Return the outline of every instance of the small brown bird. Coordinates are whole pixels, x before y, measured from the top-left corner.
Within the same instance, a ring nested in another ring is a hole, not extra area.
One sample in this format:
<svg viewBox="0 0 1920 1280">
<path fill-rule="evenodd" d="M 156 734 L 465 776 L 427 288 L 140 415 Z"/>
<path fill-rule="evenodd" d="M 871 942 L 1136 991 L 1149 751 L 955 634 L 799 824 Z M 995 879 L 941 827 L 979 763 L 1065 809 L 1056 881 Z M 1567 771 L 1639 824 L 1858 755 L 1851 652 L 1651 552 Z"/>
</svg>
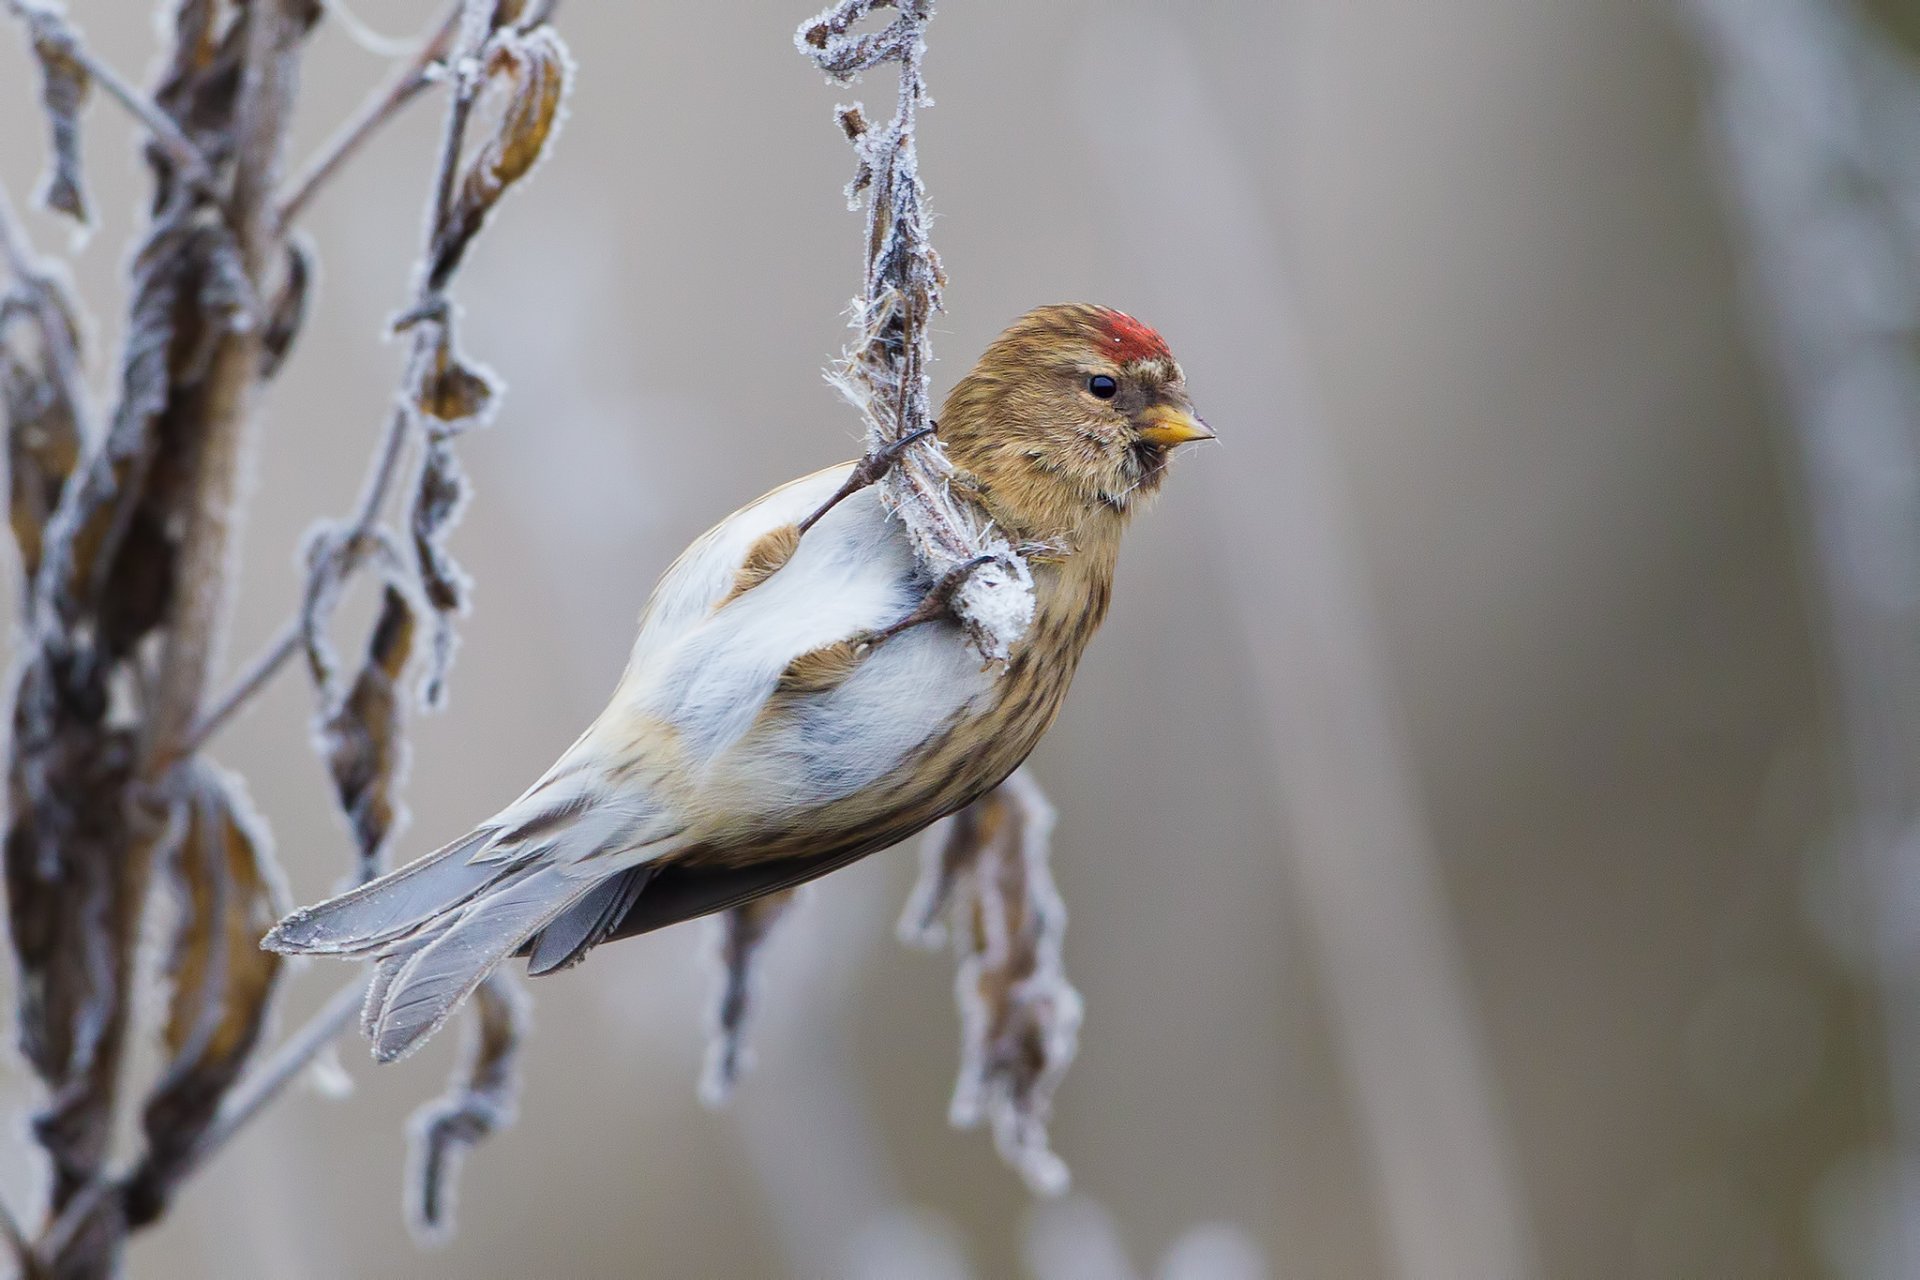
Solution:
<svg viewBox="0 0 1920 1280">
<path fill-rule="evenodd" d="M 373 957 L 377 963 L 364 1022 L 382 1061 L 403 1055 L 428 1037 L 499 962 L 524 953 L 535 976 L 574 964 L 594 945 L 728 907 L 814 877 L 901 841 L 990 791 L 1022 763 L 1057 714 L 1083 650 L 1107 612 L 1119 539 L 1138 501 L 1161 485 L 1172 447 L 1214 434 L 1193 414 L 1180 367 L 1156 332 L 1118 311 L 1082 304 L 1033 310 L 1002 334 L 948 396 L 936 432 L 967 491 L 1004 535 L 1029 547 L 1036 607 L 1030 627 L 1003 664 L 983 664 L 952 617 L 922 607 L 933 587 L 916 562 L 904 528 L 867 487 L 807 523 L 853 474 L 850 463 L 789 483 L 740 510 L 695 542 L 666 573 L 644 611 L 632 657 L 608 707 L 548 772 L 515 802 L 468 834 L 402 869 L 286 918 L 264 941 L 276 951 Z"/>
</svg>

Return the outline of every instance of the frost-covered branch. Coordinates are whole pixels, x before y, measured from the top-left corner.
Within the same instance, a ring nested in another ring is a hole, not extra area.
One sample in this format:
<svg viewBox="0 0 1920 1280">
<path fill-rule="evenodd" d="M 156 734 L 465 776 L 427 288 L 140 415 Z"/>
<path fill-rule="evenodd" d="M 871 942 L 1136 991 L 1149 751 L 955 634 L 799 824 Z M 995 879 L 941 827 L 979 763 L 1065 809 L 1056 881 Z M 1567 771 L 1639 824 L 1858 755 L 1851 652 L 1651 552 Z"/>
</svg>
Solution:
<svg viewBox="0 0 1920 1280">
<path fill-rule="evenodd" d="M 92 83 L 102 83 L 150 126 L 153 210 L 130 261 L 127 334 L 111 419 L 89 433 L 78 350 L 82 329 L 58 277 L 41 264 L 0 195 L 0 393 L 11 472 L 9 519 L 22 560 L 28 633 L 11 709 L 5 870 L 23 1052 L 48 1093 L 34 1130 L 53 1173 L 47 1220 L 27 1240 L 31 1274 L 59 1279 L 117 1275 L 127 1236 L 163 1215 L 179 1186 L 285 1087 L 348 1023 L 358 990 L 346 992 L 264 1057 L 282 964 L 258 939 L 284 907 L 266 833 L 238 778 L 199 758 L 201 747 L 279 670 L 305 650 L 321 693 L 320 742 L 358 846 L 360 876 L 376 871 L 397 822 L 404 747 L 401 684 L 423 616 L 436 631 L 436 690 L 465 584 L 442 545 L 461 492 L 449 441 L 488 407 L 491 382 L 456 357 L 447 287 L 495 203 L 542 155 L 558 118 L 569 65 L 543 5 L 467 0 L 422 45 L 383 101 L 363 115 L 284 197 L 279 167 L 303 39 L 322 15 L 317 0 L 218 0 L 173 6 L 159 81 L 151 98 L 133 93 L 86 53 L 58 8 L 36 0 L 3 0 L 27 25 L 41 64 L 54 161 L 42 203 L 84 219 L 79 110 Z M 400 323 L 411 346 L 402 394 L 374 455 L 356 512 L 313 540 L 304 613 L 224 696 L 207 698 L 208 678 L 224 637 L 240 506 L 237 485 L 256 404 L 298 337 L 312 277 L 311 250 L 284 235 L 294 213 L 392 111 L 432 82 L 452 85 L 449 121 L 430 181 L 431 218 L 408 308 Z M 152 985 L 138 944 L 150 913 L 166 924 L 160 1078 L 138 1105 L 142 1148 L 124 1173 L 109 1163 L 112 1136 L 129 1108 L 120 1097 L 135 994 Z M 353 572 L 369 562 L 385 569 L 382 609 L 356 673 L 342 678 L 324 637 L 330 608 Z M 422 459 L 404 535 L 384 523 L 412 441 Z M 460 1127 L 469 1142 L 507 1117 L 498 1107 L 486 1124 Z"/>
<path fill-rule="evenodd" d="M 867 452 L 872 459 L 931 424 L 929 323 L 940 307 L 944 276 L 931 243 L 915 138 L 916 112 L 929 102 L 922 67 L 932 0 L 896 0 L 897 16 L 880 31 L 853 32 L 884 0 L 840 0 L 798 29 L 796 47 L 841 84 L 886 63 L 900 65 L 895 114 L 882 126 L 871 125 L 859 104 L 837 108 L 837 119 L 858 156 L 858 170 L 847 190 L 851 205 L 866 200 L 864 292 L 852 304 L 854 339 L 834 370 L 832 381 L 865 419 Z M 1031 623 L 1034 607 L 1031 572 L 1020 552 L 973 504 L 955 492 L 956 471 L 934 435 L 902 449 L 879 473 L 884 499 L 905 526 L 930 580 L 955 584 L 948 606 L 985 659 L 1004 660 Z"/>
<path fill-rule="evenodd" d="M 1062 950 L 1067 917 L 1048 865 L 1055 810 L 1024 768 L 986 796 L 939 824 L 923 837 L 921 877 L 900 923 L 902 941 L 931 950 L 950 943 L 960 962 L 955 984 L 963 1031 L 961 1065 L 949 1116 L 955 1126 L 969 1128 L 988 1122 L 1000 1152 L 1038 1194 L 1058 1194 L 1068 1187 L 1068 1167 L 1051 1149 L 1047 1131 L 1053 1095 L 1076 1053 L 1084 1002 L 1063 971 Z"/>
</svg>

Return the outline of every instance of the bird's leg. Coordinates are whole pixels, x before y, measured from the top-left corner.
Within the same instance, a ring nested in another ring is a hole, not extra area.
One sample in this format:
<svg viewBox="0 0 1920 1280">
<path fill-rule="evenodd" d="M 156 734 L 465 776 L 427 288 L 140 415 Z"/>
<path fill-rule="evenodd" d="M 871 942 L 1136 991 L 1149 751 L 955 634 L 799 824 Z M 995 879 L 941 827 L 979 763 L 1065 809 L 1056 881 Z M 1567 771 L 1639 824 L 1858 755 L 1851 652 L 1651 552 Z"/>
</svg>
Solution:
<svg viewBox="0 0 1920 1280">
<path fill-rule="evenodd" d="M 992 555 L 980 555 L 956 566 L 944 574 L 927 593 L 913 611 L 898 621 L 876 632 L 869 633 L 864 639 L 866 644 L 874 645 L 915 626 L 941 618 L 949 613 L 952 600 L 958 589 L 973 572 L 998 558 Z"/>
<path fill-rule="evenodd" d="M 839 490 L 797 526 L 802 535 L 844 499 L 878 481 L 891 469 L 909 446 L 933 434 L 937 426 L 936 422 L 894 440 L 862 458 Z"/>
</svg>

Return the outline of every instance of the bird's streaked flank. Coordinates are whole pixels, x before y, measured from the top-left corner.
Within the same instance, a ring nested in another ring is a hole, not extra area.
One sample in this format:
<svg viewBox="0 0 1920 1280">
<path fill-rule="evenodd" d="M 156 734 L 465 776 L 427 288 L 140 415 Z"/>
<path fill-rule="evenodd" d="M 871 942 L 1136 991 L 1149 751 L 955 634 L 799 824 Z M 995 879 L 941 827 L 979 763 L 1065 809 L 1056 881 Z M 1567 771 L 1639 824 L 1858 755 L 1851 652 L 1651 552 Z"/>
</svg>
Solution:
<svg viewBox="0 0 1920 1280">
<path fill-rule="evenodd" d="M 1027 757 L 1057 713 L 1083 650 L 1107 612 L 1119 538 L 1138 502 L 1160 486 L 1172 447 L 1213 434 L 1193 413 L 1180 368 L 1157 333 L 1125 314 L 1086 304 L 1031 311 L 999 337 L 948 397 L 936 431 L 974 502 L 1025 551 L 1034 571 L 1035 619 L 1005 663 L 985 665 L 941 606 L 943 584 L 928 581 L 874 486 L 843 494 L 853 463 L 791 482 L 734 513 L 688 548 L 662 578 L 644 612 L 629 664 L 606 710 L 528 792 L 470 833 L 410 865 L 281 921 L 263 944 L 276 951 L 370 957 L 377 962 L 363 1023 L 381 1060 L 402 1056 L 431 1035 L 495 965 L 522 953 L 535 976 L 574 964 L 594 945 L 735 905 L 818 875 L 907 838 L 993 789 Z"/>
</svg>

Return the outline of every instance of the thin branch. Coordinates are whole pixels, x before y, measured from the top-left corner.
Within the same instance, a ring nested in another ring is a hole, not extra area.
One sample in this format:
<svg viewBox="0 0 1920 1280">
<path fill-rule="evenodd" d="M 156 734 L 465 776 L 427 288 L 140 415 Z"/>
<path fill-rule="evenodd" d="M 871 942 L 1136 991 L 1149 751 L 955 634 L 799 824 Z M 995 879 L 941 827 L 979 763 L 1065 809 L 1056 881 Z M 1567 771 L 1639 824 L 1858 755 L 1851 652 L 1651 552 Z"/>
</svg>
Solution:
<svg viewBox="0 0 1920 1280">
<path fill-rule="evenodd" d="M 296 618 L 285 624 L 272 642 L 247 668 L 245 672 L 195 724 L 183 742 L 182 756 L 195 755 L 248 702 L 265 688 L 273 678 L 301 650 L 303 631 Z"/>
<path fill-rule="evenodd" d="M 200 750 L 248 702 L 262 691 L 286 664 L 301 651 L 304 630 L 300 617 L 287 622 L 262 654 L 251 663 L 233 686 L 196 722 L 184 741 L 183 756 Z M 408 420 L 404 410 L 396 409 L 389 422 L 369 471 L 355 515 L 341 544 L 346 561 L 344 573 L 352 574 L 361 564 L 382 510 L 397 477 L 407 435 Z"/>
<path fill-rule="evenodd" d="M 340 988 L 328 1002 L 282 1044 L 271 1059 L 241 1080 L 225 1099 L 220 1111 L 181 1170 L 183 1174 L 205 1164 L 259 1112 L 272 1101 L 344 1031 L 352 1024 L 365 998 L 367 980 L 362 976 Z"/>
<path fill-rule="evenodd" d="M 69 1200 L 58 1216 L 41 1235 L 32 1252 L 35 1261 L 44 1267 L 63 1255 L 109 1194 L 117 1190 L 118 1185 L 97 1177 Z"/>
<path fill-rule="evenodd" d="M 68 37 L 65 50 L 86 73 L 140 122 L 186 183 L 202 191 L 210 190 L 213 171 L 204 154 L 179 128 L 172 118 L 148 97 L 126 81 L 112 66 L 99 59 L 78 39 L 65 15 L 34 0 L 6 0 L 8 9 L 24 22 L 45 21 L 56 23 Z"/>
<path fill-rule="evenodd" d="M 33 1254 L 32 1248 L 17 1219 L 4 1202 L 0 1202 L 0 1239 L 5 1245 L 18 1267 L 19 1274 L 23 1277 L 30 1275 L 32 1270 Z"/>
<path fill-rule="evenodd" d="M 145 777 L 158 778 L 179 758 L 198 715 L 228 607 L 234 525 L 233 504 L 248 438 L 260 353 L 261 325 L 228 334 L 217 351 L 207 379 L 208 414 L 196 461 L 195 502 L 189 510 L 179 553 L 178 579 L 195 587 L 180 594 L 169 622 L 141 753 Z M 297 78 L 297 45 L 304 32 L 292 0 L 280 0 L 250 9 L 241 97 L 236 116 L 238 133 L 230 214 L 237 233 L 241 263 L 256 292 L 278 238 L 269 203 L 276 181 Z"/>
<path fill-rule="evenodd" d="M 423 40 L 405 67 L 366 101 L 359 113 L 330 139 L 319 154 L 311 160 L 278 203 L 277 223 L 282 233 L 296 221 L 319 191 L 367 141 L 419 94 L 435 82 L 434 67 L 446 57 L 464 8 L 463 0 L 456 0 L 433 32 Z"/>
</svg>

